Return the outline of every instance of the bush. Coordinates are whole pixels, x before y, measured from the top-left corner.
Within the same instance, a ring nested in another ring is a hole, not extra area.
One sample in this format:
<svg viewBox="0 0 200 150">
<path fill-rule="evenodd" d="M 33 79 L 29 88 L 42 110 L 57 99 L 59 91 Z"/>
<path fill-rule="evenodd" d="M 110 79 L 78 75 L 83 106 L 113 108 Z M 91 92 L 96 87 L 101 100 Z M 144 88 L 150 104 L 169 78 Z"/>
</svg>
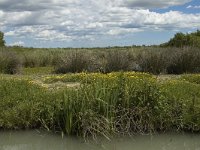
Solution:
<svg viewBox="0 0 200 150">
<path fill-rule="evenodd" d="M 197 84 L 179 80 L 170 80 L 163 83 L 160 88 L 161 92 L 161 98 L 160 103 L 162 103 L 164 111 L 161 111 L 160 114 L 163 118 L 165 118 L 162 123 L 163 128 L 174 128 L 177 130 L 183 130 L 196 132 L 194 131 L 200 131 L 200 118 L 199 120 L 200 114 L 200 108 L 199 110 L 200 102 L 200 86 Z"/>
<path fill-rule="evenodd" d="M 20 72 L 21 68 L 21 60 L 17 54 L 13 52 L 4 50 L 0 50 L 0 73 L 11 74 L 15 74 Z"/>
<path fill-rule="evenodd" d="M 170 74 L 177 74 L 188 73 L 192 73 L 199 72 L 200 70 L 200 51 L 197 49 L 178 49 L 168 55 L 168 61 L 169 63 L 167 67 L 167 73 Z"/>
<path fill-rule="evenodd" d="M 162 51 L 157 52 L 153 51 L 148 51 L 146 52 L 141 53 L 137 56 L 137 60 L 136 64 L 137 63 L 139 67 L 139 70 L 137 71 L 150 72 L 148 73 L 159 74 L 165 72 L 166 64 L 166 57 L 164 56 Z"/>
<path fill-rule="evenodd" d="M 162 46 L 178 47 L 181 48 L 190 46 L 191 47 L 199 47 L 200 43 L 200 32 L 198 29 L 197 31 L 189 34 L 185 34 L 180 32 L 181 33 L 176 33 L 172 39 L 170 39 L 170 41 L 166 43 L 162 44 Z"/>
<path fill-rule="evenodd" d="M 23 66 L 26 67 L 43 67 L 52 65 L 53 63 L 54 56 L 53 55 L 50 51 L 44 51 L 46 50 L 41 51 L 37 50 L 33 52 L 28 51 L 28 52 L 23 53 Z"/>
<path fill-rule="evenodd" d="M 106 73 L 118 71 L 128 71 L 132 70 L 132 66 L 134 58 L 132 54 L 128 51 L 124 50 L 110 50 L 112 51 L 107 51 L 102 55 L 101 56 L 100 60 L 101 64 L 99 65 L 101 66 L 99 70 L 104 73 Z"/>
<path fill-rule="evenodd" d="M 1 98 L 0 108 L 1 112 L 0 113 L 0 128 L 13 129 L 25 129 L 36 128 L 41 126 L 41 124 L 46 127 L 47 126 L 52 123 L 52 117 L 55 112 L 54 113 L 54 108 L 56 105 L 56 98 L 60 97 L 52 92 L 49 92 L 42 87 L 30 81 L 23 79 L 2 79 L 4 78 L 0 79 L 0 100 Z"/>
<path fill-rule="evenodd" d="M 0 47 L 4 47 L 5 46 L 4 33 L 0 31 Z"/>
<path fill-rule="evenodd" d="M 61 57 L 59 62 L 55 67 L 55 72 L 58 73 L 66 73 L 70 72 L 73 73 L 77 73 L 85 71 L 89 71 L 89 68 L 91 64 L 91 59 L 89 55 L 81 51 L 73 51 L 69 52 L 66 56 Z"/>
</svg>

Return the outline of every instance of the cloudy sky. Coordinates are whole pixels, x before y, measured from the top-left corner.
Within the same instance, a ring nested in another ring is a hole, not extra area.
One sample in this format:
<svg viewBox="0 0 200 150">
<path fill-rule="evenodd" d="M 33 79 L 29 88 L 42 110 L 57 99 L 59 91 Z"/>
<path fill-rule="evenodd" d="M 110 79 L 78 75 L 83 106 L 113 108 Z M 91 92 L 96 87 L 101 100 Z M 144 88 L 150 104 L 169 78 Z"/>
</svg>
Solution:
<svg viewBox="0 0 200 150">
<path fill-rule="evenodd" d="M 200 29 L 200 0 L 0 0 L 0 30 L 4 32 L 7 45 L 19 45 L 35 47 L 95 47 L 133 45 L 139 45 L 144 44 L 148 45 L 153 44 L 159 44 L 168 40 L 177 32 L 191 32 Z"/>
</svg>

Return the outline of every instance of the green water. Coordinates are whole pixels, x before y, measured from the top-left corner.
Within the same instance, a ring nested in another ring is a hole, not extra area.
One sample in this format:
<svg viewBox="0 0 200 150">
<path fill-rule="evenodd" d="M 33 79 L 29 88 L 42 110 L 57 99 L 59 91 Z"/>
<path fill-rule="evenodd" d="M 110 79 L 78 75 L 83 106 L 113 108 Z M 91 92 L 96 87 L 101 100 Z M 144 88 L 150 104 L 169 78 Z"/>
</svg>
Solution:
<svg viewBox="0 0 200 150">
<path fill-rule="evenodd" d="M 112 141 L 108 141 L 104 139 L 97 142 L 91 141 L 93 142 L 84 142 L 83 140 L 73 137 L 66 137 L 62 138 L 60 135 L 41 132 L 35 131 L 24 131 L 10 132 L 6 132 L 0 131 L 0 150 L 200 150 L 200 135 L 196 134 L 166 134 L 148 135 L 138 136 L 119 138 L 113 139 Z"/>
</svg>

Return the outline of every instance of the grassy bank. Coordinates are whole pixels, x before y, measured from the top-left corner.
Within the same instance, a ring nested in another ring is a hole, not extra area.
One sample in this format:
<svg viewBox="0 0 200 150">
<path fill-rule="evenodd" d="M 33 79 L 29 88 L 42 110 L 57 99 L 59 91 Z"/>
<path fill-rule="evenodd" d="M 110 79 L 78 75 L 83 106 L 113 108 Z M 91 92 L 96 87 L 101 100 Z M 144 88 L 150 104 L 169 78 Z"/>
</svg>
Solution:
<svg viewBox="0 0 200 150">
<path fill-rule="evenodd" d="M 126 72 L 118 72 L 109 74 L 93 73 L 87 73 L 56 75 L 45 75 L 29 76 L 31 75 L 18 76 L 0 75 L 0 129 L 19 129 L 42 128 L 53 131 L 58 131 L 63 132 L 68 135 L 76 135 L 85 137 L 101 135 L 107 137 L 118 134 L 149 133 L 157 131 L 169 131 L 173 130 L 180 131 L 189 131 L 196 132 L 200 131 L 200 94 L 199 75 L 182 76 L 178 78 L 171 78 L 164 80 L 159 79 L 155 76 L 146 73 Z"/>
</svg>

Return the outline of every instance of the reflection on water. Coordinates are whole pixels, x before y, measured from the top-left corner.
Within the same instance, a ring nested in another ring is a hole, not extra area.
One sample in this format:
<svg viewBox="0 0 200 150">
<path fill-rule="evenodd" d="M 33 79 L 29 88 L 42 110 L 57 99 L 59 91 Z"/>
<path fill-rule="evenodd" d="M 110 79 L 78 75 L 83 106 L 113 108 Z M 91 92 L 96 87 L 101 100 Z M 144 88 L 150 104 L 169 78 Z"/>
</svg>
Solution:
<svg viewBox="0 0 200 150">
<path fill-rule="evenodd" d="M 67 137 L 63 138 L 59 135 L 44 133 L 33 131 L 24 131 L 10 132 L 6 132 L 0 131 L 0 150 L 200 150 L 200 135 L 192 134 L 162 134 L 150 136 L 135 136 L 131 138 L 122 138 L 114 139 L 111 141 L 101 140 L 98 144 L 94 142 L 86 143 L 79 139 L 71 137 L 71 138 Z"/>
</svg>

